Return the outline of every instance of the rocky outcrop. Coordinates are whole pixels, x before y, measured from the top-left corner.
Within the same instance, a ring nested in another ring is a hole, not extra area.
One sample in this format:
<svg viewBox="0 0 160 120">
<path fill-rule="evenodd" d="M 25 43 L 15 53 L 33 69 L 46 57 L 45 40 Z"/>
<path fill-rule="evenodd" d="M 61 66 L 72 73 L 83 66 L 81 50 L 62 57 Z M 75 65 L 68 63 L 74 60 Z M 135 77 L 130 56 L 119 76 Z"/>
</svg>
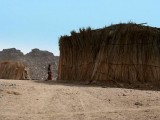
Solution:
<svg viewBox="0 0 160 120">
<path fill-rule="evenodd" d="M 51 66 L 52 70 L 52 75 L 54 78 L 54 80 L 57 76 L 57 63 L 54 62 L 56 62 L 55 58 L 56 59 L 54 55 L 53 54 L 53 53 L 46 51 L 42 51 L 38 49 L 33 49 L 31 52 L 25 55 L 25 63 L 27 63 L 30 70 L 30 72 L 32 79 L 41 79 L 43 80 L 47 78 L 47 69 L 49 64 L 51 64 L 52 68 Z"/>
<path fill-rule="evenodd" d="M 48 64 L 51 64 L 52 73 L 53 79 L 56 79 L 57 75 L 57 63 L 59 58 L 58 56 L 54 56 L 54 54 L 50 52 L 46 51 L 42 51 L 38 49 L 34 49 L 29 53 L 25 55 L 19 50 L 15 49 L 16 48 L 13 48 L 9 49 L 5 49 L 2 51 L 0 51 L 0 61 L 9 60 L 15 61 L 19 61 L 23 63 L 28 67 L 29 71 L 29 72 L 31 79 L 35 80 L 36 79 L 41 80 L 45 80 L 47 77 L 47 72 Z"/>
<path fill-rule="evenodd" d="M 0 52 L 0 60 L 18 60 L 23 58 L 24 56 L 24 55 L 21 51 L 14 48 L 10 48 L 12 49 L 2 49 L 4 50 Z"/>
</svg>

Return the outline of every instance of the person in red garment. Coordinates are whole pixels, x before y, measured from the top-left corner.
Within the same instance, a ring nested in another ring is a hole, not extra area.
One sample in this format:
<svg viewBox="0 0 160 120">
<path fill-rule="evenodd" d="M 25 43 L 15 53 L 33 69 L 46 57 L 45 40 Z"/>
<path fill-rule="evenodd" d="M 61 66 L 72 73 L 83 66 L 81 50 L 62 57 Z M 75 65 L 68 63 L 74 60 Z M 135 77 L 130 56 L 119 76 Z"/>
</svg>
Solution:
<svg viewBox="0 0 160 120">
<path fill-rule="evenodd" d="M 48 76 L 47 80 L 52 80 L 52 73 L 51 68 L 51 64 L 49 64 L 48 67 Z"/>
</svg>

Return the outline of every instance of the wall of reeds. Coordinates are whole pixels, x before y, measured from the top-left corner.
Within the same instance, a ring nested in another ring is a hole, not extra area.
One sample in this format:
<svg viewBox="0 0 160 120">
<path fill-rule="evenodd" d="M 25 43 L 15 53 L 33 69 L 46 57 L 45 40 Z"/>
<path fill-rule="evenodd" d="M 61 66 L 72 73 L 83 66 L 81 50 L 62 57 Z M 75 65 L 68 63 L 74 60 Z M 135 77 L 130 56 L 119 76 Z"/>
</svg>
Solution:
<svg viewBox="0 0 160 120">
<path fill-rule="evenodd" d="M 25 79 L 25 65 L 24 65 L 20 62 L 7 61 L 3 61 L 1 62 L 0 63 L 0 79 L 13 79 L 17 80 L 21 79 Z"/>
<path fill-rule="evenodd" d="M 121 24 L 113 25 L 106 27 L 102 29 L 92 30 L 90 28 L 86 29 L 80 29 L 79 33 L 72 31 L 70 36 L 62 36 L 59 42 L 60 50 L 60 54 L 58 76 L 58 80 L 73 81 L 84 81 L 97 82 L 106 81 L 124 82 L 131 83 L 142 82 L 140 83 L 147 82 L 153 82 L 155 83 L 160 82 L 160 29 L 151 27 L 137 24 L 133 24 L 129 23 L 130 24 Z"/>
</svg>

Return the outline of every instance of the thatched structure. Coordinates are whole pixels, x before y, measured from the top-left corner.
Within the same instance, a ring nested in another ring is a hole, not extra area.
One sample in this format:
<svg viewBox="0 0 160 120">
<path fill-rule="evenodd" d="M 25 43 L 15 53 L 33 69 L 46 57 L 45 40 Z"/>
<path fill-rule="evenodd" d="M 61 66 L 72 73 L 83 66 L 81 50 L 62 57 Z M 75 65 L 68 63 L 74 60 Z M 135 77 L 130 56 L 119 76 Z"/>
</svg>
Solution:
<svg viewBox="0 0 160 120">
<path fill-rule="evenodd" d="M 58 75 L 58 80 L 76 81 L 105 82 L 113 81 L 116 82 L 125 82 L 129 83 L 144 82 L 151 82 L 155 83 L 160 82 L 160 30 L 157 28 L 155 28 L 138 24 L 134 24 L 128 23 L 130 24 L 120 24 L 114 25 L 100 29 L 96 30 L 86 29 L 87 30 L 81 29 L 79 33 L 71 32 L 71 36 L 65 36 L 61 37 L 59 42 L 60 48 L 60 55 Z"/>
<path fill-rule="evenodd" d="M 26 69 L 25 70 L 25 65 L 20 62 L 6 61 L 2 61 L 4 62 L 0 62 L 0 79 L 17 79 L 15 80 L 24 79 L 28 79 L 28 75 Z"/>
</svg>

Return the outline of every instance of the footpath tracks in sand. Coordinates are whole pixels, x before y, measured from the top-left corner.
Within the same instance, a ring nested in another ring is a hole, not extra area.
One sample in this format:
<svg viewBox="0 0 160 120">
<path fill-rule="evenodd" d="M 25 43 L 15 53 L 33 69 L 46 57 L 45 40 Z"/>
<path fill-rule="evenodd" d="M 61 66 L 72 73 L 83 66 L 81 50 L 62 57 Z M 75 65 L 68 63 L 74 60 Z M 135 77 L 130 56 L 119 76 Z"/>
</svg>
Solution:
<svg viewBox="0 0 160 120">
<path fill-rule="evenodd" d="M 128 118 L 133 119 L 138 119 L 143 120 L 147 119 L 160 120 L 160 91 L 145 91 L 124 89 L 112 88 L 106 88 L 96 87 L 88 86 L 90 87 L 82 86 L 77 86 L 66 84 L 58 84 L 45 82 L 41 83 L 34 81 L 20 81 L 4 80 L 0 80 L 0 94 L 3 95 L 0 99 L 0 120 L 14 120 L 18 119 L 25 120 L 29 119 L 34 120 L 53 120 L 51 119 L 60 120 L 73 119 L 77 120 L 81 120 L 85 119 L 88 120 L 97 119 L 104 120 L 108 119 L 123 120 Z M 12 91 L 20 93 L 19 95 L 10 94 L 5 91 Z M 137 101 L 141 101 L 141 103 L 135 102 Z"/>
</svg>

